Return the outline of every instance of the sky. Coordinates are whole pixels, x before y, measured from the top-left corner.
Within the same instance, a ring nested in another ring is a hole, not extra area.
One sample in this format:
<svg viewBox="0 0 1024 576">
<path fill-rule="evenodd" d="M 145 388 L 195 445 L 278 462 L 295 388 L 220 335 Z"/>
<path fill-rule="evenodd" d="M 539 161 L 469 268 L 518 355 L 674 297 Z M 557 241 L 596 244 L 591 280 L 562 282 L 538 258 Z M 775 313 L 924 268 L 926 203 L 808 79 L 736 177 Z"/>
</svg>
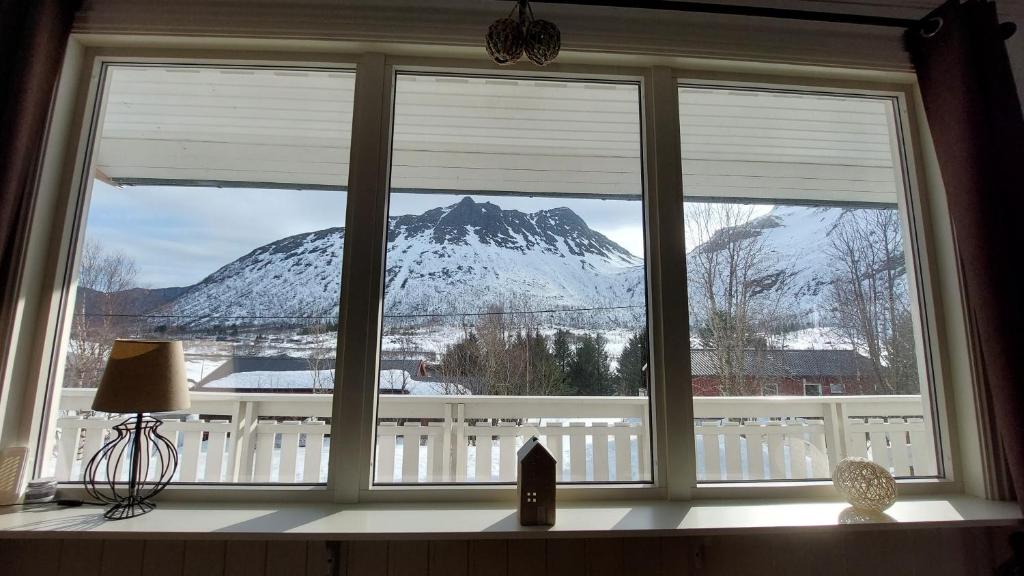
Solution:
<svg viewBox="0 0 1024 576">
<path fill-rule="evenodd" d="M 291 235 L 345 225 L 346 193 L 337 191 L 309 190 L 304 191 L 239 188 L 144 186 L 115 187 L 96 180 L 93 187 L 86 227 L 86 239 L 99 242 L 106 250 L 123 252 L 136 261 L 139 286 L 150 288 L 191 285 L 253 249 Z M 634 200 L 612 200 L 512 197 L 472 195 L 477 201 L 490 201 L 504 208 L 529 212 L 566 206 L 582 217 L 589 225 L 638 256 L 643 256 L 644 246 L 641 202 Z M 391 196 L 389 215 L 420 214 L 434 207 L 452 205 L 465 195 L 397 194 Z"/>
</svg>

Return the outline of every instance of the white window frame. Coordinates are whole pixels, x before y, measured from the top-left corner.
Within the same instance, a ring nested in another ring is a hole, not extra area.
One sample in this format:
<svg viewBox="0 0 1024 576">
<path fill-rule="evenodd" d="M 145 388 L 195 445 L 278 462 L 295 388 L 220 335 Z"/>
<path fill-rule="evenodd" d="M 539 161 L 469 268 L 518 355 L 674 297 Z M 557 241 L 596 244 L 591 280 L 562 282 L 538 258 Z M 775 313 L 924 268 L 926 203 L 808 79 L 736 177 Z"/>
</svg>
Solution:
<svg viewBox="0 0 1024 576">
<path fill-rule="evenodd" d="M 349 230 L 344 258 L 338 356 L 342 364 L 334 394 L 332 437 L 352 440 L 332 443 L 327 486 L 178 485 L 168 489 L 165 498 L 185 500 L 311 500 L 328 502 L 514 500 L 514 486 L 384 487 L 371 485 L 376 376 L 388 187 L 393 84 L 396 71 L 459 72 L 639 81 L 641 97 L 651 359 L 653 484 L 643 485 L 559 487 L 560 500 L 819 497 L 833 494 L 829 482 L 696 485 L 692 395 L 688 354 L 663 354 L 689 341 L 686 300 L 672 287 L 685 286 L 682 206 L 685 190 L 682 180 L 678 96 L 679 83 L 743 85 L 889 97 L 898 104 L 907 196 L 914 199 L 905 217 L 916 222 L 914 249 L 928 323 L 923 329 L 935 390 L 935 418 L 944 473 L 942 478 L 900 480 L 901 494 L 966 493 L 985 497 L 985 470 L 979 450 L 958 450 L 958 446 L 980 446 L 960 291 L 943 191 L 914 76 L 908 73 L 859 71 L 706 61 L 693 68 L 672 68 L 659 58 L 631 57 L 628 67 L 590 55 L 539 69 L 498 69 L 475 52 L 461 51 L 458 58 L 421 57 L 414 47 L 385 48 L 376 53 L 348 43 L 296 45 L 270 42 L 225 50 L 225 43 L 172 40 L 157 49 L 141 39 L 75 35 L 70 42 L 39 183 L 40 197 L 34 215 L 16 329 L 4 379 L 17 394 L 7 397 L 21 406 L 20 417 L 4 419 L 0 445 L 39 445 L 51 363 L 61 361 L 64 271 L 70 270 L 80 214 L 75 203 L 87 201 L 92 124 L 99 113 L 97 98 L 102 65 L 120 63 L 294 66 L 357 69 L 347 209 Z"/>
</svg>

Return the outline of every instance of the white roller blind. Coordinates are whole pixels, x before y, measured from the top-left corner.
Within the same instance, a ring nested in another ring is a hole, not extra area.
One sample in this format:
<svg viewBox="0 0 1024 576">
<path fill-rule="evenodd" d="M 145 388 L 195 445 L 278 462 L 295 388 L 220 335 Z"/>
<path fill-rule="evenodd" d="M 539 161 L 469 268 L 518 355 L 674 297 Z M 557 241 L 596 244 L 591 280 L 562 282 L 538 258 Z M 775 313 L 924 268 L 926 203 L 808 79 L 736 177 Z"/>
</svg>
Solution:
<svg viewBox="0 0 1024 576">
<path fill-rule="evenodd" d="M 354 73 L 302 70 L 188 67 L 125 67 L 111 67 L 105 119 L 100 136 L 97 157 L 98 174 L 115 182 L 155 181 L 160 182 L 265 184 L 293 188 L 314 187 L 344 188 L 347 184 L 354 81 Z"/>
<path fill-rule="evenodd" d="M 895 204 L 899 180 L 899 164 L 893 143 L 892 101 L 885 99 L 683 86 L 679 89 L 684 190 L 688 197 L 743 198 L 808 201 L 848 201 Z"/>
<path fill-rule="evenodd" d="M 639 88 L 634 84 L 482 78 L 402 74 L 397 77 L 391 182 L 392 190 L 473 191 L 600 196 L 640 196 L 642 188 Z"/>
</svg>

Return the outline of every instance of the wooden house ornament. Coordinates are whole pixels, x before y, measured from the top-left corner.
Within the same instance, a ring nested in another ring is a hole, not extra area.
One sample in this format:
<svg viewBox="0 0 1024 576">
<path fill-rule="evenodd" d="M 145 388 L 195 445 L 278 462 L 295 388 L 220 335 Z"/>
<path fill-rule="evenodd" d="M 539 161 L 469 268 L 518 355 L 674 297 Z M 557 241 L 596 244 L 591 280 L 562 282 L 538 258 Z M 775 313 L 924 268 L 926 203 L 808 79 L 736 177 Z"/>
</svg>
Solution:
<svg viewBox="0 0 1024 576">
<path fill-rule="evenodd" d="M 518 450 L 517 457 L 518 461 L 517 470 L 518 474 L 517 493 L 519 501 L 519 521 L 522 526 L 541 525 L 553 526 L 555 522 L 556 507 L 555 473 L 557 461 L 539 441 L 536 437 L 532 437 Z"/>
</svg>

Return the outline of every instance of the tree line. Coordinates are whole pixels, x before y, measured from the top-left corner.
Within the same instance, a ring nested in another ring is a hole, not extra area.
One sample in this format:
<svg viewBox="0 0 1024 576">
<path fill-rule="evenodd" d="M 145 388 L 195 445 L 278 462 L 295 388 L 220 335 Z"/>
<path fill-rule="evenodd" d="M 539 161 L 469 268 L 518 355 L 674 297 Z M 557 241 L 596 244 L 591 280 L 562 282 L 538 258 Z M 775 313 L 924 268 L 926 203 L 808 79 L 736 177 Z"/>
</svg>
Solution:
<svg viewBox="0 0 1024 576">
<path fill-rule="evenodd" d="M 474 325 L 465 327 L 463 337 L 446 348 L 437 367 L 440 393 L 459 394 L 523 396 L 571 395 L 576 396 L 636 396 L 646 389 L 644 376 L 648 355 L 646 329 L 639 329 L 631 335 L 616 363 L 607 352 L 607 338 L 599 333 L 574 333 L 560 328 L 547 336 L 537 327 L 516 326 L 502 311 L 500 304 L 488 308 L 494 313 L 481 317 Z"/>
</svg>

